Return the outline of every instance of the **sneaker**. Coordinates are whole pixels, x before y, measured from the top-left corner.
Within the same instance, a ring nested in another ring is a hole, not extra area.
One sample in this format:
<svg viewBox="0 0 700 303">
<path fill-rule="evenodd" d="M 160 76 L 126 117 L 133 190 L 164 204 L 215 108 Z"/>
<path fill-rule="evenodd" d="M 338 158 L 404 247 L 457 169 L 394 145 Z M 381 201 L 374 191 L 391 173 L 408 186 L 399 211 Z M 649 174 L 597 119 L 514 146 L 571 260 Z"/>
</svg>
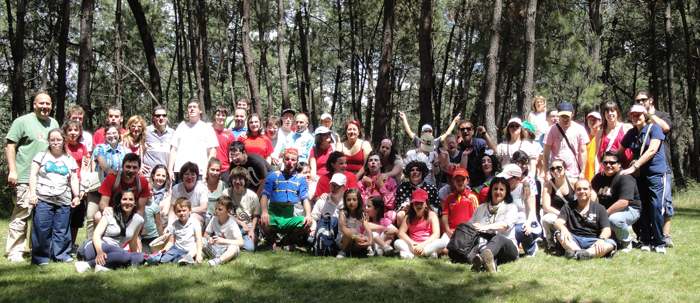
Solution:
<svg viewBox="0 0 700 303">
<path fill-rule="evenodd" d="M 210 260 L 208 262 L 211 267 L 216 267 L 222 264 L 222 261 L 218 258 Z"/>
<path fill-rule="evenodd" d="M 74 260 L 72 257 L 68 257 L 68 258 L 61 260 L 61 262 L 68 263 L 73 262 Z"/>
<path fill-rule="evenodd" d="M 379 256 L 383 256 L 384 254 L 384 253 L 383 249 L 379 248 L 378 247 L 375 251 L 376 255 Z"/>
<path fill-rule="evenodd" d="M 629 253 L 633 248 L 633 243 L 631 242 L 621 242 L 620 244 L 621 250 L 619 250 L 625 253 Z"/>
<path fill-rule="evenodd" d="M 536 257 L 535 256 L 538 251 L 539 251 L 539 247 L 540 246 L 536 245 L 533 247 L 535 248 L 533 252 L 530 254 L 525 255 L 530 258 Z"/>
<path fill-rule="evenodd" d="M 494 274 L 497 272 L 495 261 L 494 257 L 490 249 L 485 249 L 483 252 L 483 260 L 485 264 L 484 265 L 489 273 Z"/>
<path fill-rule="evenodd" d="M 10 256 L 7 258 L 9 262 L 14 263 L 21 262 L 25 262 L 25 261 L 21 254 L 16 254 L 11 256 Z"/>
<path fill-rule="evenodd" d="M 79 262 L 75 262 L 74 265 L 78 273 L 82 273 L 85 272 L 91 268 L 88 262 L 80 261 Z"/>
<path fill-rule="evenodd" d="M 483 262 L 481 257 L 478 253 L 472 260 L 472 262 L 471 271 L 478 272 L 480 272 L 482 268 L 483 264 Z"/>
<path fill-rule="evenodd" d="M 292 252 L 296 251 L 296 247 L 292 244 L 288 245 L 283 246 L 283 249 L 287 251 Z"/>
<path fill-rule="evenodd" d="M 341 250 L 342 251 L 339 251 L 336 257 L 336 258 L 341 259 L 345 258 L 346 257 L 346 253 L 345 252 Z"/>
<path fill-rule="evenodd" d="M 674 246 L 672 239 L 670 234 L 663 234 L 663 239 L 666 243 L 665 247 L 673 248 Z"/>
<path fill-rule="evenodd" d="M 382 251 L 383 250 L 385 254 L 389 254 L 393 252 L 394 250 L 395 249 L 391 246 L 387 244 L 382 247 Z"/>
<path fill-rule="evenodd" d="M 589 260 L 593 258 L 594 255 L 589 252 L 588 250 L 582 249 L 577 251 L 576 252 L 576 259 L 581 261 L 585 260 Z"/>
<path fill-rule="evenodd" d="M 184 255 L 177 263 L 180 265 L 185 265 L 194 264 L 195 262 L 193 258 L 189 255 Z"/>
<path fill-rule="evenodd" d="M 96 264 L 94 269 L 95 271 L 95 273 L 102 272 L 109 272 L 110 270 L 110 269 L 100 265 Z"/>
<path fill-rule="evenodd" d="M 373 248 L 370 246 L 368 247 L 367 248 L 367 257 L 371 257 L 375 256 L 375 252 Z"/>
<path fill-rule="evenodd" d="M 412 259 L 414 258 L 414 254 L 412 253 L 401 251 L 400 253 L 400 257 L 403 259 Z"/>
<path fill-rule="evenodd" d="M 645 244 L 641 246 L 641 250 L 646 252 L 650 252 L 651 250 L 651 246 L 647 244 Z"/>
<path fill-rule="evenodd" d="M 37 266 L 44 266 L 50 264 L 47 262 L 40 262 L 42 263 L 38 263 Z"/>
<path fill-rule="evenodd" d="M 564 255 L 566 259 L 574 259 L 576 256 L 576 252 L 570 249 L 566 249 L 565 253 Z"/>
<path fill-rule="evenodd" d="M 68 253 L 73 257 L 75 257 L 77 253 L 79 246 L 80 245 L 72 244 L 71 249 L 72 250 Z"/>
<path fill-rule="evenodd" d="M 435 259 L 437 260 L 438 258 L 438 254 L 439 253 L 435 252 L 433 253 L 428 257 L 431 259 Z"/>
<path fill-rule="evenodd" d="M 664 246 L 656 246 L 655 248 L 655 252 L 657 253 L 666 254 L 666 250 Z"/>
</svg>

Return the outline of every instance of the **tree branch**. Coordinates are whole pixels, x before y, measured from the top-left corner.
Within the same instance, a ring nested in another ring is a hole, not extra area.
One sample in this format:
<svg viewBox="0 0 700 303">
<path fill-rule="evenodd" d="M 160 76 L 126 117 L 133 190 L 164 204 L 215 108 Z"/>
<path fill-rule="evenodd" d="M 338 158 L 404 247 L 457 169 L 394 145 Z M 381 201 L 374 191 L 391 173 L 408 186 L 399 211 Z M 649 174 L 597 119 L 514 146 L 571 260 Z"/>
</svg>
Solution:
<svg viewBox="0 0 700 303">
<path fill-rule="evenodd" d="M 132 70 L 127 66 L 120 62 L 120 65 L 123 67 L 138 79 L 139 81 L 143 86 L 154 101 L 155 102 L 159 105 L 162 105 L 155 97 L 144 81 Z"/>
</svg>

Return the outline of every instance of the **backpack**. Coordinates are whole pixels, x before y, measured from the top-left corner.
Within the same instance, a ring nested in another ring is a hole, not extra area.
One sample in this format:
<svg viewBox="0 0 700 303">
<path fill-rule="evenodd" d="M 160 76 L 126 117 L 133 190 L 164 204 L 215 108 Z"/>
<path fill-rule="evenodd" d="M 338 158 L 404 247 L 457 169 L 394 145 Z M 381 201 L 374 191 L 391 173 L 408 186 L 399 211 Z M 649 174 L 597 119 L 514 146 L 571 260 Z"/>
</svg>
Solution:
<svg viewBox="0 0 700 303">
<path fill-rule="evenodd" d="M 116 173 L 116 178 L 112 188 L 112 193 L 110 199 L 112 201 L 113 201 L 115 197 L 117 192 L 116 191 L 120 184 L 123 171 L 118 171 L 117 175 Z M 138 202 L 138 196 L 140 196 L 142 191 L 142 188 L 139 175 L 135 176 L 138 192 L 138 194 L 135 198 Z"/>
<path fill-rule="evenodd" d="M 458 263 L 466 263 L 471 264 L 474 257 L 477 253 L 477 249 L 479 244 L 479 233 L 470 222 L 465 222 L 459 224 L 456 228 L 447 246 L 448 251 L 448 255 L 453 262 Z"/>
<path fill-rule="evenodd" d="M 315 234 L 313 242 L 313 248 L 315 256 L 335 256 L 338 252 L 338 248 L 335 240 L 338 233 L 338 217 L 333 217 L 329 214 L 326 214 L 318 220 Z"/>
</svg>

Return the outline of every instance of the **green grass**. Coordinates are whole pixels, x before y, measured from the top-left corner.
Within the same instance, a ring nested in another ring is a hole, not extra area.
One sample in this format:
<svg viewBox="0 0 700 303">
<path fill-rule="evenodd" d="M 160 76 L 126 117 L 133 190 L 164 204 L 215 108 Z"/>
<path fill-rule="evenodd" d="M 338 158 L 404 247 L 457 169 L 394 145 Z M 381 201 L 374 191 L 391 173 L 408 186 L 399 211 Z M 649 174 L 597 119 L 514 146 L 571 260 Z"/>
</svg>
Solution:
<svg viewBox="0 0 700 303">
<path fill-rule="evenodd" d="M 0 262 L 0 302 L 56 301 L 75 302 L 90 301 L 113 302 L 135 301 L 162 302 L 198 302 L 227 301 L 251 302 L 306 301 L 429 302 L 697 302 L 700 298 L 700 198 L 700 188 L 695 187 L 688 191 L 675 193 L 676 215 L 673 221 L 672 234 L 676 247 L 668 249 L 668 254 L 644 253 L 637 249 L 628 254 L 618 253 L 612 260 L 573 261 L 540 252 L 535 258 L 525 258 L 499 267 L 498 275 L 473 274 L 466 265 L 451 264 L 447 258 L 436 260 L 419 259 L 409 260 L 381 257 L 361 259 L 351 258 L 340 260 L 331 257 L 319 258 L 296 252 L 242 253 L 236 261 L 212 269 L 206 264 L 187 267 L 172 265 L 135 267 L 98 274 L 93 273 L 77 274 L 72 264 L 52 264 L 42 267 L 25 264 L 10 264 L 3 258 Z M 0 234 L 4 245 L 8 219 L 0 219 Z"/>
</svg>

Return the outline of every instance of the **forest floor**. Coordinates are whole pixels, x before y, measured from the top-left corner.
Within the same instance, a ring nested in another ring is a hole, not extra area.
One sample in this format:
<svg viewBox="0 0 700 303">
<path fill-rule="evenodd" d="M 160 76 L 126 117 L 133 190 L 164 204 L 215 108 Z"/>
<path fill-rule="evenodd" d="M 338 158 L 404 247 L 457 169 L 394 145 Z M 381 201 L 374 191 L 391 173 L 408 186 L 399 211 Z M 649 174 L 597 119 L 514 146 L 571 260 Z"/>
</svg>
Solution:
<svg viewBox="0 0 700 303">
<path fill-rule="evenodd" d="M 585 261 L 569 260 L 540 251 L 535 258 L 525 258 L 500 266 L 498 275 L 470 272 L 468 265 L 452 264 L 446 256 L 436 260 L 419 259 L 403 260 L 396 257 L 350 258 L 339 260 L 334 257 L 313 257 L 306 253 L 281 251 L 276 252 L 242 253 L 235 261 L 212 269 L 206 263 L 187 267 L 179 267 L 173 264 L 135 267 L 102 273 L 77 274 L 73 264 L 53 263 L 40 267 L 26 263 L 11 264 L 2 257 L 0 261 L 0 302 L 62 301 L 67 302 L 114 302 L 137 301 L 160 302 L 213 302 L 217 301 L 258 302 L 294 301 L 299 302 L 341 301 L 354 302 L 697 302 L 700 297 L 700 188 L 696 186 L 691 189 L 674 192 L 675 213 L 672 234 L 675 246 L 665 255 L 634 250 L 629 253 L 618 253 L 614 258 Z M 9 218 L 0 218 L 0 243 L 4 247 Z M 85 239 L 82 229 L 80 239 Z"/>
</svg>

